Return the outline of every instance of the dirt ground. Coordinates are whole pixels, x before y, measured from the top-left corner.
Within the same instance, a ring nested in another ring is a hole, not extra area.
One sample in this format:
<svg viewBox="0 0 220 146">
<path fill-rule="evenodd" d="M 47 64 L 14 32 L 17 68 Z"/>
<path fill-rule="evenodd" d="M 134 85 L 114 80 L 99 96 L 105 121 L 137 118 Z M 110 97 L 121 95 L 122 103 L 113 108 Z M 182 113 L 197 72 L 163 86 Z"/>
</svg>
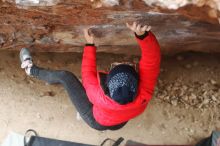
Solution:
<svg viewBox="0 0 220 146">
<path fill-rule="evenodd" d="M 127 125 L 122 129 L 117 131 L 109 131 L 99 132 L 90 128 L 81 120 L 76 119 L 76 111 L 70 101 L 64 89 L 58 85 L 48 85 L 41 81 L 26 76 L 24 72 L 20 67 L 18 56 L 18 52 L 1 52 L 0 57 L 0 144 L 10 131 L 14 131 L 22 134 L 29 128 L 35 129 L 41 136 L 92 144 L 99 144 L 107 137 L 114 139 L 123 136 L 126 140 L 131 139 L 140 142 L 150 144 L 194 144 L 202 138 L 210 135 L 212 130 L 220 130 L 220 64 L 220 54 L 208 54 L 194 53 L 190 52 L 170 57 L 164 56 L 162 60 L 160 79 L 153 98 L 144 113 L 136 118 L 129 121 Z M 80 77 L 81 54 L 71 53 L 60 54 L 56 53 L 34 53 L 34 60 L 36 65 L 53 69 L 63 69 L 71 71 Z M 97 58 L 99 69 L 105 70 L 109 68 L 111 62 L 124 60 L 129 61 L 137 61 L 139 57 L 133 56 L 115 55 L 111 54 L 99 53 Z"/>
</svg>

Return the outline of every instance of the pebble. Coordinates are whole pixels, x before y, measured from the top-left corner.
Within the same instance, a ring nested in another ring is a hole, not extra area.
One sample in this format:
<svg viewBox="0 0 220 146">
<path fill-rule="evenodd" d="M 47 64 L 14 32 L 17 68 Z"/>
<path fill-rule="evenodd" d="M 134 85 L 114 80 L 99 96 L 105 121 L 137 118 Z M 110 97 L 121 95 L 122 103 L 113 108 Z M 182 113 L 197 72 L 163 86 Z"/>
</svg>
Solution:
<svg viewBox="0 0 220 146">
<path fill-rule="evenodd" d="M 82 120 L 82 119 L 79 113 L 77 111 L 77 114 L 76 118 L 78 121 Z"/>
<path fill-rule="evenodd" d="M 53 121 L 54 119 L 54 117 L 50 117 L 49 116 L 48 121 Z"/>
<path fill-rule="evenodd" d="M 199 106 L 199 108 L 201 108 L 209 103 L 210 100 L 208 99 L 204 99 L 203 101 Z"/>
<path fill-rule="evenodd" d="M 188 101 L 189 100 L 189 96 L 183 96 L 183 100 Z"/>
<path fill-rule="evenodd" d="M 31 80 L 28 80 L 29 85 L 30 84 L 34 84 L 34 81 L 30 79 Z"/>
<path fill-rule="evenodd" d="M 163 98 L 166 100 L 170 100 L 170 98 L 171 97 L 167 96 Z"/>
<path fill-rule="evenodd" d="M 160 130 L 165 130 L 167 126 L 163 123 L 163 124 L 160 125 Z"/>
<path fill-rule="evenodd" d="M 211 97 L 213 101 L 217 101 L 216 97 L 215 96 L 211 96 Z"/>
<path fill-rule="evenodd" d="M 188 90 L 189 92 L 193 92 L 194 90 L 194 88 L 189 88 Z"/>
<path fill-rule="evenodd" d="M 38 114 L 36 115 L 38 119 L 41 119 L 42 118 L 40 113 L 36 113 Z"/>
<path fill-rule="evenodd" d="M 190 106 L 187 104 L 183 105 L 185 106 L 185 109 L 189 109 Z"/>
<path fill-rule="evenodd" d="M 178 95 L 181 97 L 183 97 L 185 93 L 185 91 L 181 90 L 180 94 Z"/>
<path fill-rule="evenodd" d="M 182 89 L 185 90 L 187 90 L 189 88 L 185 85 L 183 85 Z"/>
<path fill-rule="evenodd" d="M 48 96 L 52 97 L 56 95 L 55 92 L 51 91 L 47 91 L 40 95 L 41 97 L 44 96 Z"/>
<path fill-rule="evenodd" d="M 51 85 L 49 83 L 45 82 L 45 85 L 47 86 Z"/>
<path fill-rule="evenodd" d="M 171 103 L 172 105 L 177 106 L 178 102 L 177 100 L 172 100 Z"/>
<path fill-rule="evenodd" d="M 188 84 L 187 85 L 183 84 L 181 79 L 177 79 L 172 83 L 168 84 L 161 80 L 158 81 L 158 84 L 157 89 L 155 93 L 155 96 L 159 97 L 163 101 L 169 103 L 173 106 L 177 106 L 187 108 L 191 107 L 195 108 L 197 107 L 201 109 L 205 109 L 211 106 L 218 106 L 219 102 L 218 98 L 220 95 L 220 89 L 216 88 L 217 82 L 213 79 L 208 82 L 203 83 L 198 81 L 194 83 Z"/>
<path fill-rule="evenodd" d="M 14 80 L 16 77 L 16 75 L 13 74 L 12 77 Z"/>
<path fill-rule="evenodd" d="M 212 85 L 216 85 L 217 83 L 215 80 L 211 79 L 210 81 Z"/>
<path fill-rule="evenodd" d="M 194 133 L 194 130 L 190 128 L 189 131 L 190 133 Z"/>
<path fill-rule="evenodd" d="M 209 91 L 205 91 L 203 94 L 204 97 L 207 96 L 208 92 Z"/>
<path fill-rule="evenodd" d="M 195 100 L 196 99 L 196 95 L 192 93 L 189 97 L 189 100 Z"/>
</svg>

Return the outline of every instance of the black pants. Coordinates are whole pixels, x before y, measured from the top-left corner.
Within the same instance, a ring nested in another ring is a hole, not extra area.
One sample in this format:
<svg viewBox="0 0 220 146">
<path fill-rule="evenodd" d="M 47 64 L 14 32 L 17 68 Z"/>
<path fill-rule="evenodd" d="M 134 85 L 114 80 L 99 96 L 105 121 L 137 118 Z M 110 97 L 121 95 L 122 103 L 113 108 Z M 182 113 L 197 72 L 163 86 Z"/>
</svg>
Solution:
<svg viewBox="0 0 220 146">
<path fill-rule="evenodd" d="M 81 83 L 74 74 L 68 71 L 55 70 L 51 70 L 40 68 L 36 66 L 33 66 L 31 69 L 31 75 L 41 80 L 45 81 L 50 84 L 61 84 L 66 90 L 69 95 L 70 98 L 76 109 L 79 113 L 83 120 L 91 127 L 97 130 L 101 130 L 99 131 L 106 130 L 117 130 L 123 127 L 126 123 L 123 123 L 119 125 L 111 126 L 103 126 L 96 122 L 96 120 L 94 118 L 92 110 L 93 105 L 92 104 L 89 100 L 87 96 L 84 88 Z"/>
</svg>

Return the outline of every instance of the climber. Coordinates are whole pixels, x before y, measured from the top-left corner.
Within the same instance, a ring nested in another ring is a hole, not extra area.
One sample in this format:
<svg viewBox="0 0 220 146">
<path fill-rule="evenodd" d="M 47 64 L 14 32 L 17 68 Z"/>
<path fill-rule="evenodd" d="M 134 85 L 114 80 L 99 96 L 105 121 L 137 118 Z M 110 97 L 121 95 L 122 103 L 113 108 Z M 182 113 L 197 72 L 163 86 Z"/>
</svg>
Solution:
<svg viewBox="0 0 220 146">
<path fill-rule="evenodd" d="M 82 63 L 82 84 L 74 74 L 68 71 L 43 69 L 37 66 L 33 63 L 32 57 L 28 49 L 24 48 L 20 51 L 21 68 L 25 69 L 26 74 L 44 81 L 50 84 L 58 83 L 63 85 L 76 109 L 84 121 L 91 127 L 97 130 L 117 130 L 121 128 L 131 119 L 141 114 L 145 109 L 152 96 L 159 72 L 160 66 L 160 47 L 155 37 L 152 32 L 150 32 L 151 27 L 147 25 L 142 26 L 135 22 L 131 25 L 127 23 L 127 27 L 134 32 L 141 49 L 142 55 L 141 59 L 140 59 L 138 71 L 128 64 L 120 64 L 114 67 L 106 74 L 98 73 L 96 67 L 96 48 L 94 44 L 94 37 L 90 30 L 91 29 L 84 29 L 84 35 L 87 43 L 84 49 Z"/>
</svg>

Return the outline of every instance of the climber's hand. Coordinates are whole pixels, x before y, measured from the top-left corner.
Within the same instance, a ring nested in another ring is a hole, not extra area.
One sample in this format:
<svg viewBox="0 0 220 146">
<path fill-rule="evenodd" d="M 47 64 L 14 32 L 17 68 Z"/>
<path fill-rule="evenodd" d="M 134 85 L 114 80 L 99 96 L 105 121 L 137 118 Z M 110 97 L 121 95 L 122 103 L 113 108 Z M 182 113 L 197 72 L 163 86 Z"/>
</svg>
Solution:
<svg viewBox="0 0 220 146">
<path fill-rule="evenodd" d="M 90 29 L 89 28 L 85 28 L 87 29 L 84 29 L 84 35 L 85 39 L 88 44 L 94 44 L 94 35 L 92 34 Z"/>
<path fill-rule="evenodd" d="M 150 31 L 151 27 L 152 26 L 147 25 L 141 26 L 143 25 L 136 23 L 138 22 L 133 22 L 133 24 L 131 25 L 127 23 L 126 22 L 127 27 L 138 35 L 142 35 L 146 32 L 144 31 Z"/>
</svg>

